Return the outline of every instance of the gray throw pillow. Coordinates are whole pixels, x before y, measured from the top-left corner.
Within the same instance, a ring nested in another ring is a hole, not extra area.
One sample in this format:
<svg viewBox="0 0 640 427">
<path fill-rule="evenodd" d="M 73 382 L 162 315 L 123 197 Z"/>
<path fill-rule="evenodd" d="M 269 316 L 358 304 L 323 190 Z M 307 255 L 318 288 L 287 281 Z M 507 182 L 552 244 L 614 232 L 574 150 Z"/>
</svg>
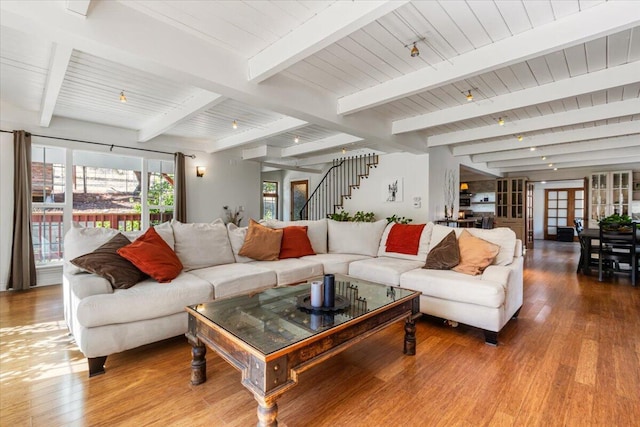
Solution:
<svg viewBox="0 0 640 427">
<path fill-rule="evenodd" d="M 427 258 L 425 266 L 423 268 L 427 269 L 448 270 L 458 265 L 460 261 L 460 256 L 458 242 L 454 231 L 451 231 L 448 235 L 429 252 Z"/>
</svg>

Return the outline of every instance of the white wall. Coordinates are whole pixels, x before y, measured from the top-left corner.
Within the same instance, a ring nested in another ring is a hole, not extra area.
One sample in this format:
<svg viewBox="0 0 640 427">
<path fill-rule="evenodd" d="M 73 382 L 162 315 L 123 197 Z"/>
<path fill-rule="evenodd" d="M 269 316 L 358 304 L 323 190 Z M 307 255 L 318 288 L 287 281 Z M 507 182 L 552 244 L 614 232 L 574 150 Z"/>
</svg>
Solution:
<svg viewBox="0 0 640 427">
<path fill-rule="evenodd" d="M 541 182 L 534 182 L 533 205 L 533 209 L 534 239 L 544 239 L 544 220 L 545 198 L 545 190 L 549 189 L 566 188 L 583 188 L 584 184 L 584 180 L 563 180 L 561 181 L 549 181 L 544 184 Z M 585 202 L 587 201 L 585 196 Z"/>
<path fill-rule="evenodd" d="M 379 163 L 376 168 L 372 168 L 368 178 L 361 181 L 360 188 L 353 191 L 351 200 L 345 200 L 344 209 L 353 215 L 356 211 L 374 212 L 376 220 L 383 219 L 392 215 L 403 216 L 413 219 L 413 223 L 423 223 L 428 221 L 429 203 L 429 154 L 418 155 L 406 153 L 394 153 L 392 154 L 379 155 Z M 389 182 L 398 178 L 402 179 L 402 201 L 386 202 L 386 190 Z M 413 207 L 413 197 L 421 197 L 420 208 Z"/>
<path fill-rule="evenodd" d="M 9 276 L 13 222 L 13 175 L 14 171 L 13 162 L 13 135 L 9 133 L 0 133 L 0 290 L 6 290 Z"/>
</svg>

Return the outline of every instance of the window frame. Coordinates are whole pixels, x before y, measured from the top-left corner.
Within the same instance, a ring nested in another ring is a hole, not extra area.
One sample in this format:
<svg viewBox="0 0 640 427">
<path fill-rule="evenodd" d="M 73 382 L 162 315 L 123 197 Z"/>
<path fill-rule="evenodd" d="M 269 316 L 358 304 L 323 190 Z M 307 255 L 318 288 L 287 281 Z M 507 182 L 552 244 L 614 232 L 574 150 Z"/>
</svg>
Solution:
<svg viewBox="0 0 640 427">
<path fill-rule="evenodd" d="M 265 199 L 270 198 L 268 199 L 273 199 L 275 207 L 274 218 L 272 219 L 278 219 L 279 211 L 279 182 L 270 180 L 262 180 L 262 212 L 261 217 L 264 218 L 266 213 L 265 208 Z M 265 184 L 275 184 L 275 192 L 265 192 Z"/>
</svg>

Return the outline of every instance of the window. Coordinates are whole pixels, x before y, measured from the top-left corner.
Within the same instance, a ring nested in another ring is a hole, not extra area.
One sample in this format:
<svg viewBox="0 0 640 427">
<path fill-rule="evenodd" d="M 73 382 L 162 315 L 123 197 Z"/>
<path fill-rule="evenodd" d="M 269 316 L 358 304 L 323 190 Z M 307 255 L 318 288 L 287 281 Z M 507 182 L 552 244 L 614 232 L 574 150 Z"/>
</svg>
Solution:
<svg viewBox="0 0 640 427">
<path fill-rule="evenodd" d="M 147 203 L 149 210 L 150 225 L 156 225 L 164 222 L 169 221 L 173 218 L 174 202 L 174 173 L 172 161 L 150 160 L 148 163 L 149 169 L 148 178 Z"/>
<path fill-rule="evenodd" d="M 148 160 L 143 158 L 33 145 L 32 150 L 32 226 L 34 252 L 37 266 L 60 262 L 63 258 L 63 247 L 64 225 L 74 221 L 86 227 L 106 227 L 126 231 L 134 231 L 172 219 L 173 215 L 174 167 L 172 160 Z"/>
<path fill-rule="evenodd" d="M 43 147 L 33 146 L 31 155 L 32 195 L 32 235 L 35 260 L 37 264 L 62 261 L 63 256 L 63 215 L 65 204 L 65 154 L 66 150 L 58 148 Z"/>
<path fill-rule="evenodd" d="M 278 219 L 278 183 L 271 181 L 263 181 L 263 213 L 262 217 L 265 219 Z"/>
</svg>

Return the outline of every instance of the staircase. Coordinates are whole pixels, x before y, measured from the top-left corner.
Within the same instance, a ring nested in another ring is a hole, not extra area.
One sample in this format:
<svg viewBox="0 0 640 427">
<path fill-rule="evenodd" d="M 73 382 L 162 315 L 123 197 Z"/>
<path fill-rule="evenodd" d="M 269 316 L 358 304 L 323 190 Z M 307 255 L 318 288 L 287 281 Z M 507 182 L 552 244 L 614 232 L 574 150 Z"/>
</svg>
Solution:
<svg viewBox="0 0 640 427">
<path fill-rule="evenodd" d="M 300 211 L 300 218 L 303 219 L 315 220 L 325 218 L 330 215 L 343 208 L 343 203 L 345 199 L 350 199 L 354 189 L 358 189 L 362 180 L 368 177 L 370 169 L 377 167 L 378 161 L 378 155 L 374 154 L 363 155 L 341 158 L 333 160 L 332 165 Z"/>
</svg>

